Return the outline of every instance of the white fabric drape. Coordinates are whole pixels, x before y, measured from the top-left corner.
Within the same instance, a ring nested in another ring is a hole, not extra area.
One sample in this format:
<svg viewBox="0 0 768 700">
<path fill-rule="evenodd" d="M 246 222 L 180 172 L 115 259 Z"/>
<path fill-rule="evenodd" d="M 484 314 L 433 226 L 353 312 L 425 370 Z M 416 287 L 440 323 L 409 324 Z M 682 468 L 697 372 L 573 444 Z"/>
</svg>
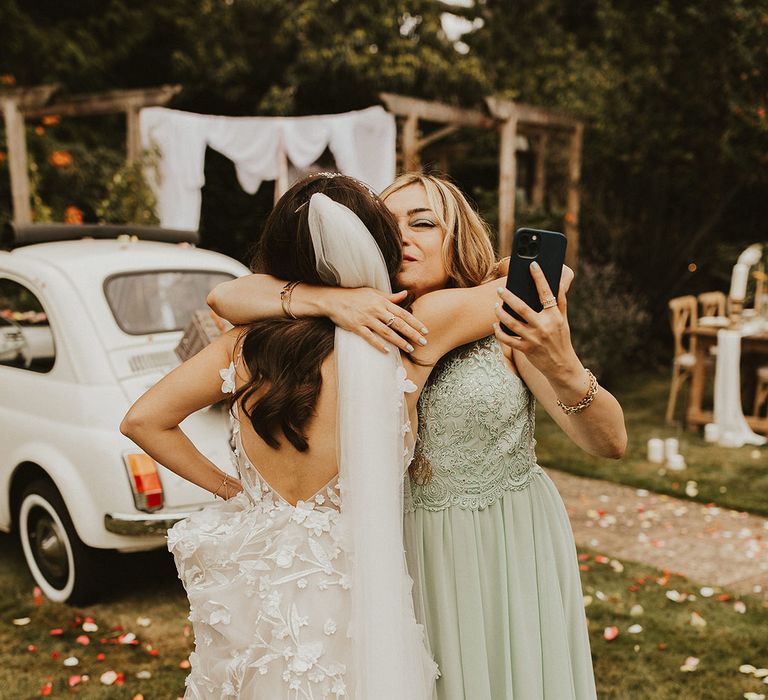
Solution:
<svg viewBox="0 0 768 700">
<path fill-rule="evenodd" d="M 205 147 L 211 147 L 234 162 L 239 182 L 246 192 L 253 195 L 264 180 L 275 180 L 280 176 L 281 147 L 294 167 L 304 169 L 316 162 L 327 147 L 334 156 L 339 170 L 366 183 L 379 192 L 395 178 L 396 118 L 378 106 L 341 114 L 304 117 L 229 117 L 195 114 L 159 107 L 144 108 L 140 113 L 140 128 L 142 147 L 149 150 L 155 145 L 160 149 L 159 179 L 149 172 L 148 179 L 157 199 L 157 207 L 161 225 L 172 228 L 196 230 L 199 224 L 201 199 L 200 189 L 204 184 Z"/>
<path fill-rule="evenodd" d="M 753 432 L 747 423 L 744 416 L 741 401 L 740 360 L 742 331 L 721 329 L 718 333 L 718 338 L 714 401 L 714 422 L 718 427 L 719 441 L 721 445 L 731 447 L 740 447 L 745 444 L 762 445 L 766 443 L 766 438 Z"/>
<path fill-rule="evenodd" d="M 351 633 L 354 644 L 355 690 L 351 697 L 363 700 L 431 700 L 437 668 L 427 650 L 422 627 L 416 623 L 411 592 L 412 582 L 406 570 L 403 540 L 403 477 L 414 448 L 403 391 L 416 389 L 407 382 L 400 357 L 393 345 L 386 354 L 376 350 L 358 336 L 337 327 L 335 337 L 338 392 L 338 440 L 343 527 L 352 562 L 352 602 Z M 367 286 L 390 292 L 390 282 L 381 252 L 360 219 L 351 210 L 318 193 L 310 199 L 309 220 L 319 273 L 325 283 L 346 287 Z"/>
</svg>

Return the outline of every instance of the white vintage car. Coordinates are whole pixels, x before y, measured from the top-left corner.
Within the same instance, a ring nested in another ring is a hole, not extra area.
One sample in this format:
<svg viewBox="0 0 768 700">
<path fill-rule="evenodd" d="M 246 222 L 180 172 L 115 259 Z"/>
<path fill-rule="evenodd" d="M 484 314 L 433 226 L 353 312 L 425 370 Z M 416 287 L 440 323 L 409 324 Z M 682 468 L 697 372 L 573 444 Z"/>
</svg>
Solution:
<svg viewBox="0 0 768 700">
<path fill-rule="evenodd" d="M 229 257 L 194 247 L 196 233 L 128 226 L 31 225 L 11 227 L 12 236 L 0 253 L 0 318 L 5 319 L 0 362 L 0 531 L 17 530 L 29 569 L 44 593 L 53 600 L 80 603 L 93 598 L 106 551 L 138 551 L 164 546 L 167 527 L 211 500 L 211 495 L 156 464 L 118 431 L 120 421 L 133 401 L 179 362 L 174 351 L 194 311 L 204 308 L 206 295 L 218 283 L 247 273 L 247 268 Z M 191 415 L 182 426 L 202 452 L 224 470 L 233 473 L 229 449 L 229 427 L 224 403 Z"/>
</svg>

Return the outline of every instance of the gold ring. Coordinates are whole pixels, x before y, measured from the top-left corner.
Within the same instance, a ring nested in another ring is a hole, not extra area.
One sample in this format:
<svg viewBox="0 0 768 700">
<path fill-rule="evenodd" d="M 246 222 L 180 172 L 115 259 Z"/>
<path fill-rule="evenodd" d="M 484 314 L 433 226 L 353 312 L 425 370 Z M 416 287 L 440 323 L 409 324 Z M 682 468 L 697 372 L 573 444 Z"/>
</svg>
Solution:
<svg viewBox="0 0 768 700">
<path fill-rule="evenodd" d="M 549 296 L 542 300 L 542 308 L 545 309 L 551 308 L 557 306 L 557 300 L 553 296 Z"/>
<path fill-rule="evenodd" d="M 385 325 L 388 327 L 391 327 L 397 319 L 397 317 L 396 316 L 392 316 L 386 323 Z"/>
</svg>

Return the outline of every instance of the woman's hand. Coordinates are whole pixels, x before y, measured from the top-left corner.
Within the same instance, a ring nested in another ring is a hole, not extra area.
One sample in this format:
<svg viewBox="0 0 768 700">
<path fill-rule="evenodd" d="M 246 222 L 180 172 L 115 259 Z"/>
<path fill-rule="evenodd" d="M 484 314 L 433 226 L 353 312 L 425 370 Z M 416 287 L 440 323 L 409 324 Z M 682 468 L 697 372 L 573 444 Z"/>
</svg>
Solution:
<svg viewBox="0 0 768 700">
<path fill-rule="evenodd" d="M 574 379 L 577 386 L 575 394 L 579 394 L 583 385 L 584 370 L 572 346 L 567 316 L 567 301 L 566 296 L 574 275 L 571 269 L 564 265 L 557 301 L 555 300 L 540 266 L 535 262 L 529 267 L 541 301 L 546 308 L 537 313 L 524 302 L 505 288 L 500 287 L 498 291 L 501 302 L 497 303 L 496 314 L 499 322 L 494 324 L 495 335 L 505 355 L 512 360 L 512 351 L 516 350 L 523 353 L 534 367 L 540 371 L 552 384 L 567 392 Z M 522 317 L 524 321 L 519 321 L 504 310 L 502 301 Z M 501 323 L 518 335 L 509 335 L 500 328 Z"/>
<path fill-rule="evenodd" d="M 344 289 L 327 287 L 323 289 L 325 314 L 336 326 L 357 334 L 375 348 L 383 352 L 389 351 L 386 343 L 390 343 L 406 352 L 412 352 L 415 345 L 427 345 L 425 336 L 429 331 L 420 320 L 399 305 L 407 298 L 407 291 L 389 294 L 370 288 Z M 301 292 L 301 286 L 296 291 Z"/>
</svg>

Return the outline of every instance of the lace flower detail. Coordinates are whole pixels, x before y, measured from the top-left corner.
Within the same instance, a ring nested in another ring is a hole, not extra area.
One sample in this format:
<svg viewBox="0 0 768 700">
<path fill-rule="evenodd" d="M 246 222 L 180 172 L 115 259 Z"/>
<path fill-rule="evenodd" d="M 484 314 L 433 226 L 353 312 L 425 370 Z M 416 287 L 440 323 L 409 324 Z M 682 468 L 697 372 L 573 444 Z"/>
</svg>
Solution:
<svg viewBox="0 0 768 700">
<path fill-rule="evenodd" d="M 221 392 L 228 394 L 235 392 L 235 368 L 234 363 L 231 362 L 228 368 L 219 370 L 219 374 L 223 382 L 221 388 Z"/>
<path fill-rule="evenodd" d="M 404 366 L 398 367 L 396 375 L 399 389 L 404 393 L 412 393 L 416 391 L 417 387 L 415 383 L 408 378 Z"/>
</svg>

